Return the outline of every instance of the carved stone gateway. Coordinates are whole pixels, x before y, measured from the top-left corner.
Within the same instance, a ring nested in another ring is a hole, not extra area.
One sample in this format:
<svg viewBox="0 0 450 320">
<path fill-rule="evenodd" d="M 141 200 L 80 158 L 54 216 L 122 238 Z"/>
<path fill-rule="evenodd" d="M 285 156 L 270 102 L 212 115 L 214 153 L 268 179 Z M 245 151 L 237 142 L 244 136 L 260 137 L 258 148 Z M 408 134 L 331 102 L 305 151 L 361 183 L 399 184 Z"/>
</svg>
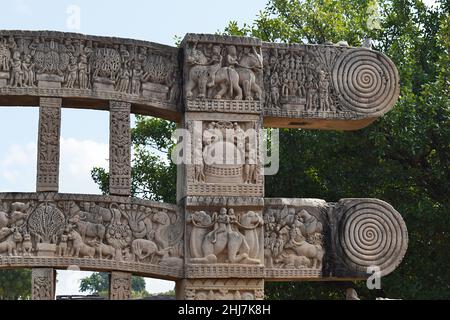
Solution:
<svg viewBox="0 0 450 320">
<path fill-rule="evenodd" d="M 317 199 L 264 198 L 263 127 L 351 130 L 363 128 L 393 108 L 399 93 L 399 77 L 395 66 L 388 57 L 371 49 L 332 45 L 314 45 L 266 43 L 254 38 L 198 34 L 188 34 L 178 48 L 141 41 L 52 32 L 0 31 L 0 105 L 40 105 L 36 193 L 0 193 L 0 268 L 33 267 L 33 299 L 52 299 L 54 295 L 54 269 L 78 265 L 81 270 L 111 271 L 110 299 L 128 299 L 131 295 L 131 274 L 175 280 L 178 299 L 263 299 L 265 281 L 346 280 L 366 279 L 375 266 L 383 277 L 396 269 L 406 252 L 408 239 L 406 227 L 401 215 L 390 205 L 379 199 L 342 199 L 335 203 Z M 59 143 L 61 106 L 110 110 L 110 196 L 58 194 Z M 178 146 L 183 159 L 178 164 L 177 205 L 131 198 L 131 156 L 130 113 L 156 116 L 178 122 L 183 131 Z"/>
</svg>

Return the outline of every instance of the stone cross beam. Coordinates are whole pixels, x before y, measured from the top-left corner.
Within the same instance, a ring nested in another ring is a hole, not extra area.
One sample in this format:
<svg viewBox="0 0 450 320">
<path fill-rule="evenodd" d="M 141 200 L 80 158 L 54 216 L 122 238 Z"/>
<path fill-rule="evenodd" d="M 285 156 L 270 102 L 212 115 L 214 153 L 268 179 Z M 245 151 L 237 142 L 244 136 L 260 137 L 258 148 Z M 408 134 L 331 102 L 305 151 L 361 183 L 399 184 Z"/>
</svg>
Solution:
<svg viewBox="0 0 450 320">
<path fill-rule="evenodd" d="M 264 198 L 263 128 L 294 128 L 340 130 L 353 130 L 365 127 L 392 108 L 399 95 L 399 77 L 395 66 L 388 57 L 371 49 L 334 45 L 315 45 L 267 43 L 255 38 L 196 34 L 187 34 L 178 48 L 143 41 L 44 31 L 0 31 L 0 106 L 40 106 L 36 193 L 0 193 L 0 268 L 33 268 L 33 299 L 54 299 L 54 270 L 77 265 L 81 270 L 110 271 L 110 299 L 130 298 L 131 274 L 175 280 L 178 299 L 264 299 L 264 281 L 344 281 L 368 278 L 374 270 L 381 277 L 395 270 L 406 252 L 408 239 L 406 227 L 401 216 L 390 204 L 378 199 L 342 199 L 335 203 L 312 199 Z M 105 110 L 110 111 L 110 195 L 96 195 L 62 194 L 58 192 L 61 113 L 62 107 Z M 130 198 L 131 179 L 130 150 L 130 113 L 159 117 L 179 123 L 177 205 Z"/>
</svg>

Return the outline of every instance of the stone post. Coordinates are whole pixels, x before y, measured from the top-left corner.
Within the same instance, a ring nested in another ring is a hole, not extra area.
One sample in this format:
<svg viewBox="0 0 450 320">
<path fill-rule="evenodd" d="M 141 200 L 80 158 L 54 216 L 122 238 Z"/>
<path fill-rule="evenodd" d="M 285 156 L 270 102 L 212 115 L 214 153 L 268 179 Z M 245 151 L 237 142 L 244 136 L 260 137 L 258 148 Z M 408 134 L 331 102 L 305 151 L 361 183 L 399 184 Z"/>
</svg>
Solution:
<svg viewBox="0 0 450 320">
<path fill-rule="evenodd" d="M 110 276 L 110 280 L 109 299 L 112 300 L 126 300 L 130 299 L 131 295 L 131 288 L 132 274 L 123 272 L 111 272 Z"/>
<path fill-rule="evenodd" d="M 116 101 L 110 101 L 110 147 L 109 170 L 109 187 L 111 195 L 126 196 L 130 196 L 131 180 L 131 145 L 130 122 L 130 113 L 131 103 Z"/>
<path fill-rule="evenodd" d="M 43 192 L 47 191 L 54 192 L 58 192 L 59 182 L 59 170 L 60 148 L 60 136 L 61 112 L 62 98 L 48 98 L 40 97 L 39 120 L 38 143 L 37 170 L 36 188 L 37 192 Z"/>
<path fill-rule="evenodd" d="M 183 41 L 184 61 L 184 117 L 180 127 L 184 129 L 182 147 L 184 152 L 177 152 L 177 157 L 182 155 L 184 162 L 179 166 L 178 185 L 178 204 L 183 208 L 185 217 L 185 279 L 179 281 L 176 287 L 177 299 L 260 299 L 264 297 L 263 235 L 262 218 L 264 187 L 260 149 L 260 130 L 262 125 L 261 106 L 261 92 L 262 70 L 261 43 L 258 39 L 188 34 Z M 247 79 L 244 86 L 239 84 L 239 79 Z"/>
<path fill-rule="evenodd" d="M 50 268 L 32 268 L 32 300 L 55 300 L 56 273 L 54 269 Z"/>
</svg>

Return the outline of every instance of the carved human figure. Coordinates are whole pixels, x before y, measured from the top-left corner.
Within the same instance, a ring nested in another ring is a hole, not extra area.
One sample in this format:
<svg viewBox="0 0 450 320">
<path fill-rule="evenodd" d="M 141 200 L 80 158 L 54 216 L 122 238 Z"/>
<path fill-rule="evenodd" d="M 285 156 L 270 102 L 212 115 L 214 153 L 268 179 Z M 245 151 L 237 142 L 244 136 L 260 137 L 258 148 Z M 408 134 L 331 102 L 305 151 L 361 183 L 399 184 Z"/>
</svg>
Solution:
<svg viewBox="0 0 450 320">
<path fill-rule="evenodd" d="M 120 70 L 118 74 L 116 89 L 118 91 L 126 93 L 129 92 L 130 82 L 130 78 L 131 80 L 132 73 L 127 66 L 127 65 L 124 64 Z"/>
<path fill-rule="evenodd" d="M 274 72 L 270 79 L 270 100 L 274 107 L 279 107 L 279 100 L 280 96 L 279 87 L 280 83 L 277 72 Z"/>
<path fill-rule="evenodd" d="M 88 65 L 87 56 L 83 53 L 80 57 L 80 61 L 78 65 L 78 77 L 79 85 L 80 89 L 87 89 L 89 86 L 89 69 Z"/>
<path fill-rule="evenodd" d="M 306 102 L 305 109 L 306 111 L 310 111 L 314 110 L 315 104 L 316 106 L 317 96 L 318 86 L 316 80 L 315 82 L 314 77 L 312 74 L 308 74 L 307 79 L 306 86 L 305 84 L 306 92 Z"/>
<path fill-rule="evenodd" d="M 10 70 L 10 66 L 11 52 L 8 46 L 7 42 L 5 38 L 1 38 L 0 41 L 0 71 L 8 71 Z"/>
<path fill-rule="evenodd" d="M 75 86 L 74 85 L 78 79 L 78 67 L 77 58 L 73 56 L 70 58 L 70 62 L 67 68 L 67 77 L 65 86 L 68 88 L 72 88 Z"/>
<path fill-rule="evenodd" d="M 318 87 L 319 95 L 319 110 L 326 111 L 331 111 L 329 99 L 329 81 L 327 75 L 322 69 L 319 74 L 319 89 Z"/>
<path fill-rule="evenodd" d="M 31 61 L 31 56 L 27 54 L 27 55 L 24 56 L 24 61 L 22 62 L 23 78 L 23 85 L 26 87 L 33 87 L 35 82 L 35 78 L 34 69 L 35 64 Z"/>
<path fill-rule="evenodd" d="M 12 61 L 11 65 L 10 86 L 15 87 L 23 87 L 23 76 L 22 63 L 20 55 L 20 52 L 15 51 L 17 52 L 14 52 Z"/>
<path fill-rule="evenodd" d="M 133 67 L 131 79 L 131 93 L 136 95 L 140 95 L 141 91 L 142 78 L 144 74 L 141 64 L 138 62 L 134 62 Z"/>
</svg>

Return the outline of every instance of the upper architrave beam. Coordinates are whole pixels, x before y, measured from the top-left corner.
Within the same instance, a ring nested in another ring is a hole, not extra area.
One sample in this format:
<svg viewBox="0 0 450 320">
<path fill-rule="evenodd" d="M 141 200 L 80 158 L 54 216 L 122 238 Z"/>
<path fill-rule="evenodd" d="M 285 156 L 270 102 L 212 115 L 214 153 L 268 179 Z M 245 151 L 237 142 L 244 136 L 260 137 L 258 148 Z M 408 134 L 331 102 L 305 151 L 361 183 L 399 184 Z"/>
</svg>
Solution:
<svg viewBox="0 0 450 320">
<path fill-rule="evenodd" d="M 0 105 L 38 105 L 38 97 L 55 97 L 62 98 L 64 107 L 70 107 L 108 110 L 109 100 L 124 101 L 132 104 L 131 110 L 133 113 L 156 116 L 178 122 L 180 118 L 179 109 L 181 85 L 180 80 L 177 48 L 150 42 L 119 38 L 91 36 L 79 34 L 48 31 L 0 31 Z"/>
<path fill-rule="evenodd" d="M 198 34 L 187 34 L 182 44 L 190 43 L 188 65 L 208 66 L 210 77 L 218 77 L 217 83 L 203 79 L 201 74 L 195 79 L 185 73 L 183 82 L 180 61 L 181 49 L 149 42 L 125 39 L 46 31 L 0 31 L 0 105 L 37 105 L 39 97 L 62 97 L 64 107 L 85 108 L 108 110 L 108 104 L 110 100 L 130 102 L 132 113 L 155 116 L 179 122 L 183 111 L 255 113 L 263 115 L 264 127 L 281 127 L 338 130 L 356 130 L 366 126 L 390 110 L 397 100 L 399 93 L 399 77 L 396 67 L 388 57 L 371 49 L 332 45 L 312 45 L 267 43 L 255 38 L 241 37 L 228 37 Z M 246 53 L 236 55 L 236 46 L 248 48 Z M 185 92 L 186 102 L 182 103 L 182 86 L 192 92 Z M 255 77 L 246 78 L 245 69 L 252 70 Z M 244 67 L 239 63 L 244 55 Z M 234 70 L 239 73 L 235 78 Z"/>
</svg>

